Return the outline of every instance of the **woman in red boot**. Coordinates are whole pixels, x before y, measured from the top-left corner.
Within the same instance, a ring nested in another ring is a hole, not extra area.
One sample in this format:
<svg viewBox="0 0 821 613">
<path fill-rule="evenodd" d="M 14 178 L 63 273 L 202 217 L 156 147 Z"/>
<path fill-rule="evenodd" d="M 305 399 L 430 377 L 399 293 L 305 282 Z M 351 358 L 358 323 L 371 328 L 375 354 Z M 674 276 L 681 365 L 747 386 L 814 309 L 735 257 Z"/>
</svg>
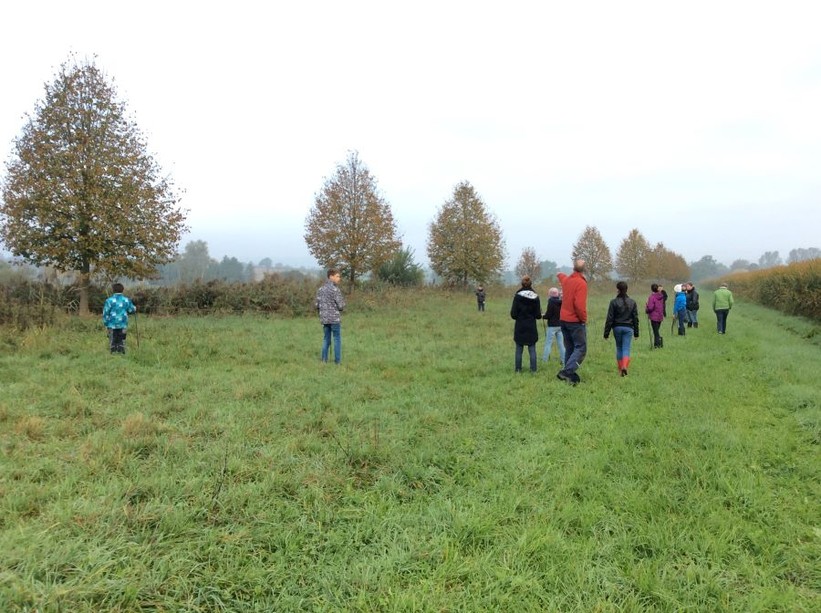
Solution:
<svg viewBox="0 0 821 613">
<path fill-rule="evenodd" d="M 604 338 L 608 339 L 612 329 L 616 344 L 616 358 L 619 371 L 621 376 L 627 376 L 628 370 L 632 338 L 639 338 L 639 324 L 637 306 L 634 300 L 627 295 L 628 285 L 623 281 L 619 281 L 616 286 L 618 294 L 609 304 L 604 331 Z"/>
</svg>

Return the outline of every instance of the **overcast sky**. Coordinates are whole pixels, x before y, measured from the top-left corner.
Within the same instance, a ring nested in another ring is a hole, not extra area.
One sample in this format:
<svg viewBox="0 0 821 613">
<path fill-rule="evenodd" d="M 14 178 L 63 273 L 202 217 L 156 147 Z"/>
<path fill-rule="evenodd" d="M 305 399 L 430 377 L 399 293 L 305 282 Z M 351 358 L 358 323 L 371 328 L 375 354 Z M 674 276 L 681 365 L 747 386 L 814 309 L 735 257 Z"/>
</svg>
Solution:
<svg viewBox="0 0 821 613">
<path fill-rule="evenodd" d="M 428 224 L 459 181 L 470 181 L 501 225 L 511 266 L 525 247 L 534 247 L 539 258 L 568 264 L 573 243 L 588 224 L 597 227 L 614 253 L 632 228 L 638 228 L 651 243 L 661 242 L 690 262 L 709 254 L 727 265 L 739 258 L 755 261 L 765 252 L 821 246 L 821 4 L 816 1 L 567 2 L 431 1 L 177 2 L 43 1 L 4 3 L 0 11 L 0 49 L 4 72 L 0 109 L 0 154 L 7 161 L 16 136 L 59 67 L 72 53 L 95 60 L 114 82 L 160 164 L 185 191 L 182 206 L 189 210 L 190 240 L 207 240 L 212 257 L 234 256 L 245 262 L 267 257 L 289 265 L 316 265 L 303 241 L 304 223 L 316 194 L 351 150 L 357 150 L 392 208 L 402 239 L 425 265 Z"/>
</svg>

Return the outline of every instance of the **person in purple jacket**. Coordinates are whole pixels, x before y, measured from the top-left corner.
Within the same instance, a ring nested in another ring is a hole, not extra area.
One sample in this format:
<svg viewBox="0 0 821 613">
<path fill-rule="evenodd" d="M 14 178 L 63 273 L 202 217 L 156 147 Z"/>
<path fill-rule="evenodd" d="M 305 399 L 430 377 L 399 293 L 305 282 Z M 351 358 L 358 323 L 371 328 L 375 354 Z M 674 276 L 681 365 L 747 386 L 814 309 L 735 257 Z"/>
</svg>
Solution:
<svg viewBox="0 0 821 613">
<path fill-rule="evenodd" d="M 660 286 L 655 283 L 651 285 L 651 293 L 647 301 L 645 309 L 651 324 L 654 340 L 654 348 L 663 348 L 663 339 L 660 333 L 661 324 L 664 318 L 664 298 Z"/>
</svg>

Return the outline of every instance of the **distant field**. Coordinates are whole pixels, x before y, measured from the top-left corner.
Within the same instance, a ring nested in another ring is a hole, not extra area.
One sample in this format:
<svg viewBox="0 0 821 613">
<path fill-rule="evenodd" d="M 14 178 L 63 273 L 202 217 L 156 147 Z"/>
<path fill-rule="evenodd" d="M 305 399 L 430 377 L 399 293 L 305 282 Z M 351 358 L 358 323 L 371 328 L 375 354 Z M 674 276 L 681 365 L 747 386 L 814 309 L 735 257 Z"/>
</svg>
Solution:
<svg viewBox="0 0 821 613">
<path fill-rule="evenodd" d="M 665 326 L 665 349 L 650 352 L 645 319 L 628 378 L 617 377 L 612 342 L 601 339 L 607 297 L 591 299 L 590 350 L 576 389 L 555 379 L 558 364 L 542 365 L 537 375 L 514 375 L 509 296 L 490 296 L 486 313 L 476 313 L 472 295 L 423 293 L 417 295 L 357 296 L 343 322 L 343 365 L 319 364 L 320 328 L 316 320 L 225 317 L 138 319 L 140 346 L 132 328 L 128 356 L 110 356 L 98 321 L 69 320 L 54 329 L 0 335 L 0 611 L 291 611 L 295 610 L 486 611 L 821 611 L 821 488 L 819 476 L 821 346 L 809 323 L 741 302 L 730 314 L 727 336 L 717 336 L 710 309 L 701 310 L 701 326 L 679 339 Z"/>
</svg>

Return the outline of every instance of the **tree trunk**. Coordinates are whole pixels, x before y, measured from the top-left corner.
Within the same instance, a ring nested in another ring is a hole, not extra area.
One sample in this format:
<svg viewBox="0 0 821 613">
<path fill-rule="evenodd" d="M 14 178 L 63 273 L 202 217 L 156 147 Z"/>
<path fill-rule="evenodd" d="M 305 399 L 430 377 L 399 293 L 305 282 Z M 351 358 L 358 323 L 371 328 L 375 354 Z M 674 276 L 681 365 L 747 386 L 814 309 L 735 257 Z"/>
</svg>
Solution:
<svg viewBox="0 0 821 613">
<path fill-rule="evenodd" d="M 89 302 L 89 293 L 90 275 L 89 271 L 84 271 L 80 273 L 80 281 L 79 288 L 80 292 L 78 312 L 79 316 L 84 317 L 90 317 Z"/>
</svg>

